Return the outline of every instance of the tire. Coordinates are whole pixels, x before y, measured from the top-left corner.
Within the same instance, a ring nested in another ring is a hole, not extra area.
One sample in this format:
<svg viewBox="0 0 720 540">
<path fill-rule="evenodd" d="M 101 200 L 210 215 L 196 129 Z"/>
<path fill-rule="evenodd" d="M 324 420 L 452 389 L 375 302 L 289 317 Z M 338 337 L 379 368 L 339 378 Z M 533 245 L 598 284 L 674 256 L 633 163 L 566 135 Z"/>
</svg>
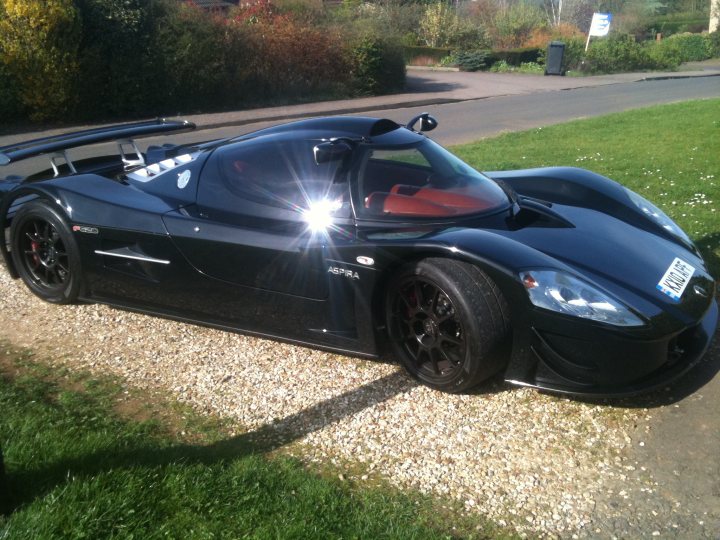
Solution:
<svg viewBox="0 0 720 540">
<path fill-rule="evenodd" d="M 455 393 L 468 391 L 496 373 L 506 364 L 510 331 L 508 307 L 499 289 L 486 273 L 469 264 L 449 259 L 430 258 L 402 267 L 387 286 L 385 306 L 387 327 L 392 349 L 408 372 L 423 384 L 440 391 Z"/>
<path fill-rule="evenodd" d="M 50 303 L 65 304 L 76 301 L 80 292 L 82 278 L 79 251 L 72 234 L 64 219 L 57 210 L 44 201 L 36 200 L 24 204 L 14 217 L 11 228 L 11 255 L 18 274 L 30 290 L 40 298 Z"/>
</svg>

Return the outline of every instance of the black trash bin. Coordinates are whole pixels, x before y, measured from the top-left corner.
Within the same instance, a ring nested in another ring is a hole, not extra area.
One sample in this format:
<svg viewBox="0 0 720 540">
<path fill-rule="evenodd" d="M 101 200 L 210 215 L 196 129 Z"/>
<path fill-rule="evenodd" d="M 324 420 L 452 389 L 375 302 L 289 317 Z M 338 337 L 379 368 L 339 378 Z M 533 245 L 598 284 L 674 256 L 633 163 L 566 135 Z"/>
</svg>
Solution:
<svg viewBox="0 0 720 540">
<path fill-rule="evenodd" d="M 556 75 L 565 76 L 565 70 L 563 65 L 564 59 L 565 43 L 558 41 L 552 41 L 548 47 L 546 58 L 546 64 L 545 75 Z"/>
</svg>

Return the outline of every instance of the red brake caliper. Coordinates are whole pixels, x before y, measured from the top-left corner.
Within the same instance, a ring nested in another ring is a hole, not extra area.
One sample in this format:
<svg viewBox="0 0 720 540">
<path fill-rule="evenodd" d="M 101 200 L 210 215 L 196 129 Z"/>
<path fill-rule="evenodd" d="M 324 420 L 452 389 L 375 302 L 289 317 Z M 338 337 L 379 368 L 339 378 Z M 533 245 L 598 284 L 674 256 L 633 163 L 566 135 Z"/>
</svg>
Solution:
<svg viewBox="0 0 720 540">
<path fill-rule="evenodd" d="M 33 252 L 33 256 L 32 257 L 34 262 L 36 266 L 39 266 L 41 261 L 38 255 L 38 250 L 40 246 L 40 244 L 36 241 L 31 241 L 31 248 Z"/>
</svg>

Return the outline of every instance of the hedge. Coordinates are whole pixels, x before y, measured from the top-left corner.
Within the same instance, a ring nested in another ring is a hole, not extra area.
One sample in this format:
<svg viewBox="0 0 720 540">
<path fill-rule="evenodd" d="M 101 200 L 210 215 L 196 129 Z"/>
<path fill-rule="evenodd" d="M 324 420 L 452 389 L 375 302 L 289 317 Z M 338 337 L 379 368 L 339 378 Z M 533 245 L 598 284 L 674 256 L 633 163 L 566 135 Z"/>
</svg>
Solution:
<svg viewBox="0 0 720 540">
<path fill-rule="evenodd" d="M 605 73 L 669 69 L 676 69 L 682 62 L 706 60 L 720 54 L 720 34 L 716 32 L 712 34 L 693 34 L 687 33 L 674 35 L 660 41 L 649 41 L 639 44 L 632 35 L 617 35 L 591 42 L 590 48 L 584 56 L 584 64 L 580 66 L 570 66 L 570 68 L 582 67 L 583 70 L 593 73 Z"/>
<path fill-rule="evenodd" d="M 253 13 L 240 9 L 231 17 L 205 12 L 195 6 L 168 0 L 73 0 L 80 10 L 79 38 L 68 62 L 74 69 L 57 70 L 57 63 L 37 66 L 36 72 L 52 71 L 59 79 L 52 87 L 63 88 L 63 101 L 48 99 L 20 100 L 31 89 L 37 94 L 36 77 L 24 70 L 12 70 L 1 62 L 9 56 L 0 52 L 0 114 L 5 122 L 28 118 L 63 121 L 180 114 L 281 103 L 385 93 L 402 90 L 405 80 L 405 65 L 401 46 L 370 29 L 360 37 L 342 36 L 339 31 L 316 27 L 276 12 L 267 1 L 253 7 Z M 0 0 L 0 11 L 7 0 Z"/>
<path fill-rule="evenodd" d="M 363 95 L 382 94 L 394 92 L 402 90 L 405 85 L 406 74 L 402 48 L 399 44 L 387 39 L 377 36 L 365 34 L 356 42 L 350 44 L 353 79 L 353 85 L 358 93 Z"/>
<path fill-rule="evenodd" d="M 5 121 L 12 121 L 20 119 L 23 116 L 24 110 L 19 98 L 19 93 L 16 80 L 2 63 L 0 63 L 0 117 Z"/>
<path fill-rule="evenodd" d="M 490 55 L 489 59 L 489 63 L 492 64 L 499 61 L 503 61 L 512 66 L 520 66 L 521 64 L 530 62 L 537 63 L 543 51 L 539 48 L 531 47 L 529 48 L 521 48 L 502 50 L 493 50 Z"/>
<path fill-rule="evenodd" d="M 712 40 L 708 34 L 701 34 L 683 33 L 673 35 L 654 44 L 653 49 L 653 55 L 662 58 L 666 58 L 671 61 L 678 64 L 685 62 L 706 60 L 713 57 L 715 48 Z"/>
<path fill-rule="evenodd" d="M 476 71 L 489 68 L 496 63 L 502 61 L 509 65 L 518 67 L 526 63 L 538 63 L 543 55 L 543 50 L 533 47 L 529 48 L 523 48 L 500 50 L 488 50 L 484 49 L 466 50 L 455 51 L 452 56 L 453 63 L 458 66 L 461 71 Z"/>
<path fill-rule="evenodd" d="M 680 19 L 673 17 L 661 17 L 653 20 L 648 29 L 662 34 L 666 37 L 679 33 L 688 32 L 701 32 L 708 29 L 709 23 L 709 16 L 702 17 L 689 17 Z"/>
</svg>

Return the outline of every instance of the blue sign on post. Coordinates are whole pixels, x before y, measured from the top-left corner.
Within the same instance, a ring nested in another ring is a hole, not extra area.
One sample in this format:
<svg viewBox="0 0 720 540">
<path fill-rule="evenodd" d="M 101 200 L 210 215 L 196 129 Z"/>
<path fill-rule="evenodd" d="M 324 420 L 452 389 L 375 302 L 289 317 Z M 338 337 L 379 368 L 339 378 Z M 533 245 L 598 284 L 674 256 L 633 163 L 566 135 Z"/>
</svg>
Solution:
<svg viewBox="0 0 720 540">
<path fill-rule="evenodd" d="M 586 42 L 585 51 L 587 51 L 591 36 L 595 36 L 600 37 L 605 36 L 608 34 L 612 17 L 612 13 L 595 13 L 594 12 Z"/>
<path fill-rule="evenodd" d="M 612 14 L 608 13 L 594 13 L 593 16 L 590 28 L 589 35 L 592 36 L 602 37 L 608 34 L 612 18 Z"/>
</svg>

